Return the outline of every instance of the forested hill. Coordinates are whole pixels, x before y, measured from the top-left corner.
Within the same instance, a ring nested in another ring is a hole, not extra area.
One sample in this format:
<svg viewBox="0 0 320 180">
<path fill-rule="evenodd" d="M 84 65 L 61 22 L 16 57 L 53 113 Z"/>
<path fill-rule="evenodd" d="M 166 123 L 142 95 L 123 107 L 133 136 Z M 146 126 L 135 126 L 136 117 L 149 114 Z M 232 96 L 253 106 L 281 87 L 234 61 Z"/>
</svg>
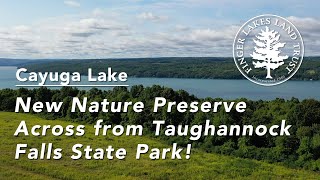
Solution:
<svg viewBox="0 0 320 180">
<path fill-rule="evenodd" d="M 29 71 L 40 72 L 50 71 L 51 72 L 79 72 L 84 75 L 87 74 L 87 69 L 92 68 L 96 74 L 101 71 L 106 71 L 106 67 L 112 67 L 114 71 L 123 71 L 132 77 L 143 77 L 176 78 L 200 78 L 223 79 L 242 79 L 244 78 L 235 66 L 233 58 L 202 57 L 174 57 L 170 58 L 147 58 L 125 59 L 102 59 L 70 60 L 66 60 L 50 62 L 42 62 L 35 64 L 24 65 Z M 298 80 L 320 80 L 320 57 L 306 57 L 303 62 L 302 65 L 296 75 L 291 79 Z M 284 74 L 280 71 L 285 71 L 285 67 L 282 67 L 273 72 L 276 74 Z M 260 70 L 259 72 L 261 76 L 265 76 L 265 72 Z"/>
<path fill-rule="evenodd" d="M 0 66 L 24 66 L 34 64 L 46 63 L 50 62 L 54 62 L 61 61 L 61 59 L 18 59 L 4 58 L 0 58 Z"/>
<path fill-rule="evenodd" d="M 94 123 L 99 119 L 103 119 L 107 124 L 136 125 L 140 124 L 145 128 L 144 135 L 150 135 L 156 130 L 152 120 L 165 120 L 165 125 L 173 125 L 176 127 L 179 125 L 204 125 L 207 120 L 218 128 L 219 125 L 238 125 L 242 127 L 245 125 L 251 125 L 255 126 L 262 125 L 269 127 L 280 124 L 282 120 L 286 120 L 287 124 L 292 126 L 290 129 L 290 136 L 275 136 L 268 134 L 263 136 L 253 135 L 242 136 L 240 135 L 218 135 L 216 132 L 214 135 L 202 136 L 197 141 L 193 141 L 189 138 L 190 134 L 186 136 L 164 136 L 164 128 L 158 139 L 168 144 L 177 143 L 182 146 L 192 142 L 192 148 L 197 148 L 210 153 L 215 153 L 229 155 L 237 157 L 261 160 L 285 165 L 289 167 L 300 168 L 304 168 L 319 172 L 320 170 L 320 101 L 309 99 L 301 101 L 293 97 L 291 100 L 277 99 L 270 101 L 254 101 L 243 99 L 239 99 L 232 101 L 236 103 L 241 101 L 246 102 L 246 110 L 242 114 L 236 111 L 235 107 L 228 113 L 220 106 L 216 112 L 213 111 L 207 112 L 200 111 L 196 112 L 187 111 L 183 113 L 177 111 L 176 107 L 169 113 L 166 108 L 162 108 L 157 112 L 152 111 L 155 97 L 163 97 L 169 102 L 185 102 L 189 104 L 192 102 L 199 102 L 200 105 L 204 102 L 222 102 L 223 100 L 219 98 L 214 99 L 210 98 L 200 99 L 182 90 L 176 91 L 172 89 L 155 85 L 151 87 L 144 87 L 141 85 L 136 85 L 129 89 L 125 87 L 116 87 L 111 90 L 105 91 L 94 88 L 88 91 L 80 90 L 69 87 L 64 87 L 59 90 L 54 90 L 45 88 L 31 89 L 22 88 L 17 90 L 7 89 L 0 90 L 0 111 L 7 111 L 14 112 L 17 97 L 21 97 L 26 101 L 27 96 L 31 98 L 31 107 L 36 102 L 63 102 L 60 111 L 55 113 L 43 111 L 42 113 L 30 112 L 49 119 L 62 119 L 70 121 L 89 124 Z M 101 102 L 106 99 L 110 102 L 144 102 L 145 107 L 141 113 L 135 113 L 130 106 L 128 112 L 114 112 L 108 107 L 109 112 L 98 111 L 100 112 L 81 112 L 78 110 L 71 112 L 72 107 L 71 105 L 73 97 L 83 98 L 88 96 L 88 102 L 96 101 Z M 280 133 L 280 128 L 275 132 Z"/>
</svg>

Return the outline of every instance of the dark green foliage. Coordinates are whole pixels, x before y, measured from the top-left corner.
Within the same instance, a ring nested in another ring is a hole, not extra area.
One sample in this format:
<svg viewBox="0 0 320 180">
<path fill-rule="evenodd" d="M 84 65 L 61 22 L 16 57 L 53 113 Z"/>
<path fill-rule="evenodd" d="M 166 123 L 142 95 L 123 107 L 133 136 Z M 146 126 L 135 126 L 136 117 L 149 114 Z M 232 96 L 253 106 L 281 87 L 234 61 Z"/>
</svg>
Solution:
<svg viewBox="0 0 320 180">
<path fill-rule="evenodd" d="M 173 57 L 169 58 L 149 58 L 127 59 L 101 59 L 79 60 L 67 60 L 51 62 L 41 62 L 37 64 L 31 64 L 23 65 L 31 72 L 40 72 L 49 70 L 52 72 L 79 72 L 86 76 L 88 68 L 92 68 L 95 75 L 101 71 L 106 71 L 106 67 L 112 67 L 114 71 L 118 72 L 123 71 L 127 73 L 129 77 L 149 77 L 172 78 L 199 78 L 222 79 L 242 79 L 244 78 L 235 66 L 233 58 L 219 57 L 221 58 L 209 57 Z M 299 70 L 291 79 L 298 80 L 320 80 L 320 62 L 318 57 L 305 57 L 303 63 Z M 276 78 L 278 75 L 286 73 L 285 67 L 282 67 L 273 72 Z M 257 77 L 264 77 L 266 72 L 260 70 L 254 70 Z"/>
<path fill-rule="evenodd" d="M 166 123 L 176 125 L 182 124 L 186 125 L 203 124 L 208 118 L 212 124 L 217 126 L 221 124 L 232 125 L 232 124 L 245 125 L 251 124 L 255 126 L 262 124 L 269 126 L 276 124 L 280 124 L 281 120 L 286 119 L 287 123 L 293 125 L 290 130 L 291 136 L 274 136 L 268 135 L 260 137 L 258 136 L 227 136 L 223 137 L 215 136 L 206 136 L 202 137 L 197 141 L 190 141 L 188 137 L 172 137 L 160 136 L 159 138 L 168 143 L 177 142 L 181 145 L 185 145 L 188 143 L 193 143 L 193 147 L 201 148 L 208 152 L 220 153 L 239 157 L 255 159 L 281 163 L 291 167 L 302 167 L 318 171 L 320 170 L 320 102 L 313 99 L 307 99 L 300 102 L 297 98 L 292 98 L 291 100 L 277 99 L 270 101 L 254 101 L 243 99 L 238 99 L 234 101 L 245 101 L 247 105 L 247 110 L 243 113 L 239 113 L 233 110 L 229 113 L 227 113 L 221 109 L 216 113 L 211 112 L 207 113 L 200 112 L 196 113 L 181 113 L 175 110 L 170 113 L 166 112 L 164 107 L 161 112 L 155 113 L 152 112 L 154 98 L 159 96 L 167 98 L 168 101 L 185 101 L 189 103 L 193 101 L 208 101 L 213 102 L 222 100 L 213 98 L 200 99 L 182 90 L 175 91 L 170 88 L 163 87 L 155 85 L 151 87 L 145 87 L 138 85 L 129 89 L 122 87 L 114 88 L 113 90 L 105 91 L 94 88 L 88 91 L 83 91 L 73 88 L 63 88 L 60 90 L 52 90 L 45 88 L 34 89 L 30 90 L 24 88 L 16 90 L 6 89 L 0 90 L 0 111 L 14 111 L 15 105 L 16 97 L 33 97 L 32 102 L 39 101 L 62 101 L 63 105 L 61 111 L 56 113 L 49 113 L 43 112 L 38 114 L 48 119 L 62 118 L 66 120 L 87 123 L 93 123 L 99 119 L 104 119 L 105 123 L 116 124 L 141 124 L 145 127 L 144 135 L 151 134 L 155 127 L 152 123 L 153 120 L 166 120 Z M 70 112 L 71 108 L 70 104 L 74 96 L 81 97 L 88 97 L 88 101 L 100 101 L 107 98 L 109 102 L 114 101 L 122 102 L 127 101 L 135 102 L 140 101 L 144 102 L 145 106 L 144 111 L 140 113 L 134 113 L 130 107 L 128 113 L 90 113 Z"/>
</svg>

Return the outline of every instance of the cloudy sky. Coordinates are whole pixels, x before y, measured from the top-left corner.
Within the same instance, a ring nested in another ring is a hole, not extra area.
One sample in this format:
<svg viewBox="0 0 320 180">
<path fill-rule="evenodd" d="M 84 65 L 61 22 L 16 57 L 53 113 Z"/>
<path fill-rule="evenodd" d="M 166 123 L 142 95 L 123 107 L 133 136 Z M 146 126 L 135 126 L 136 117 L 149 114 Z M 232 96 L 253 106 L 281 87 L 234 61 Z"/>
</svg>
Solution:
<svg viewBox="0 0 320 180">
<path fill-rule="evenodd" d="M 308 1 L 298 0 L 270 0 L 265 2 L 254 0 L 243 0 L 239 1 L 231 0 L 161 0 L 58 0 L 30 0 L 26 1 L 10 0 L 0 2 L 0 57 L 7 58 L 112 58 L 139 57 L 204 56 L 232 56 L 232 43 L 237 31 L 242 24 L 254 16 L 264 14 L 273 14 L 288 18 L 299 30 L 304 40 L 305 46 L 305 55 L 310 56 L 320 55 L 320 20 L 319 1 L 313 0 Z"/>
</svg>

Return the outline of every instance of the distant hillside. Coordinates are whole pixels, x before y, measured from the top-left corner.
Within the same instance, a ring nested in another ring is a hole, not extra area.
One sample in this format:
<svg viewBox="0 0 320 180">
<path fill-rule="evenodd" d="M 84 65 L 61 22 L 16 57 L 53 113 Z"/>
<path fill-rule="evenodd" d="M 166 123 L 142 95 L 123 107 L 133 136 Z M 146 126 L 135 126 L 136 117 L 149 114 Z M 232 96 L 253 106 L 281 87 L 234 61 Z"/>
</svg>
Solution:
<svg viewBox="0 0 320 180">
<path fill-rule="evenodd" d="M 33 64 L 39 64 L 43 63 L 54 62 L 61 61 L 60 59 L 54 60 L 56 59 L 35 59 L 37 60 L 33 59 L 16 59 L 4 58 L 0 58 L 0 66 L 23 66 Z"/>
<path fill-rule="evenodd" d="M 30 60 L 14 59 L 12 59 L 0 58 L 0 66 L 20 66 L 26 64 L 30 62 Z"/>
<path fill-rule="evenodd" d="M 171 78 L 198 78 L 221 79 L 244 79 L 243 75 L 239 72 L 234 63 L 233 58 L 213 57 L 171 57 L 166 58 L 146 58 L 124 59 L 98 59 L 76 60 L 71 60 L 49 61 L 24 65 L 29 71 L 42 72 L 48 71 L 55 72 L 79 72 L 82 74 L 87 74 L 87 68 L 93 68 L 93 72 L 96 74 L 101 71 L 106 71 L 106 67 L 112 67 L 114 71 L 123 71 L 132 77 L 148 77 Z M 297 80 L 320 80 L 320 58 L 316 57 L 308 57 L 304 59 L 303 63 L 298 72 L 294 75 L 292 79 Z M 276 78 L 287 72 L 286 71 L 284 66 L 273 71 L 275 78 Z M 257 77 L 265 77 L 265 72 L 263 71 L 254 69 Z"/>
</svg>

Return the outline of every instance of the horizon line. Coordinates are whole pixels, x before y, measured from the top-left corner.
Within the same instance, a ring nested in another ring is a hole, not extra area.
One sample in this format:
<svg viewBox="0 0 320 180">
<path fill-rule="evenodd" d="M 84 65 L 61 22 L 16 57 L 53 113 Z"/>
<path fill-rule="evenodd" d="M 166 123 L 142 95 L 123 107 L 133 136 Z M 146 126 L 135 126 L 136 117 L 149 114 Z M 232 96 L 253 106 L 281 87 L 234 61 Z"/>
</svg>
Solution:
<svg viewBox="0 0 320 180">
<path fill-rule="evenodd" d="M 112 84 L 104 85 L 33 85 L 27 84 L 29 85 L 23 85 L 19 84 L 21 85 L 14 85 L 17 87 L 127 87 L 130 85 L 110 85 Z"/>
<path fill-rule="evenodd" d="M 232 56 L 165 56 L 161 57 L 125 57 L 117 58 L 119 57 L 99 58 L 12 58 L 0 57 L 0 60 L 6 59 L 17 60 L 110 60 L 133 59 L 152 59 L 171 58 L 235 58 Z M 319 57 L 320 59 L 320 55 L 313 55 L 309 56 L 304 56 L 305 58 L 310 57 L 317 58 Z M 249 57 L 244 57 L 247 58 L 251 58 Z M 290 55 L 289 57 L 291 57 Z"/>
</svg>

